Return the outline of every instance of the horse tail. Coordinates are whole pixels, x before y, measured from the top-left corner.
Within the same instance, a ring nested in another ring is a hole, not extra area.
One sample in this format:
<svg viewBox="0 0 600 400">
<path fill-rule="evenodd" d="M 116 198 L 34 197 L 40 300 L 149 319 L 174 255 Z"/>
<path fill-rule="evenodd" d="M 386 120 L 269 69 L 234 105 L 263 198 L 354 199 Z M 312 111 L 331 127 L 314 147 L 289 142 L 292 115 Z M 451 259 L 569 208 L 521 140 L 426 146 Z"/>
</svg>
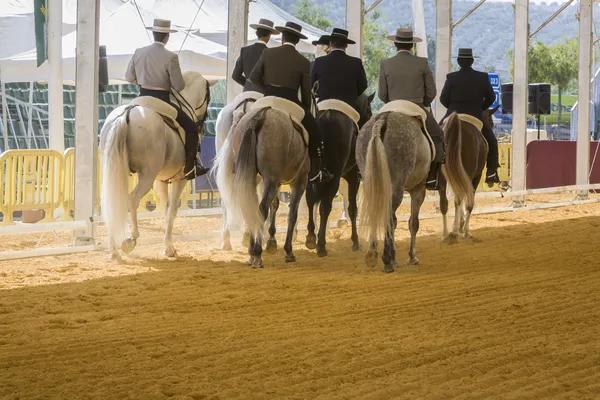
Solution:
<svg viewBox="0 0 600 400">
<path fill-rule="evenodd" d="M 466 204 L 468 208 L 474 207 L 474 200 L 475 192 L 471 181 L 462 163 L 462 132 L 461 121 L 456 113 L 452 113 L 448 118 L 445 129 L 447 142 L 446 159 L 446 163 L 444 167 L 444 172 L 454 194 L 458 200 L 466 199 Z"/>
<path fill-rule="evenodd" d="M 391 227 L 392 203 L 392 185 L 385 147 L 382 138 L 385 131 L 386 119 L 386 115 L 376 121 L 371 132 L 372 136 L 368 144 L 365 161 L 365 170 L 363 174 L 363 193 L 360 210 L 360 224 L 363 230 L 366 232 L 370 242 L 376 241 L 379 236 L 385 236 Z"/>
<path fill-rule="evenodd" d="M 108 231 L 109 245 L 113 243 L 119 245 L 129 237 L 128 212 L 128 199 L 129 195 L 128 178 L 130 170 L 127 147 L 128 125 L 128 119 L 129 109 L 124 114 L 116 118 L 113 123 L 106 129 L 102 148 L 102 178 L 101 207 L 103 219 Z"/>
<path fill-rule="evenodd" d="M 255 237 L 261 237 L 263 230 L 265 221 L 259 209 L 259 203 L 256 186 L 258 169 L 257 164 L 257 152 L 258 132 L 261 130 L 264 123 L 266 113 L 268 109 L 266 108 L 259 111 L 253 115 L 245 132 L 235 162 L 235 170 L 233 167 L 233 153 L 230 149 L 228 156 L 230 169 L 229 179 L 230 185 L 227 189 L 228 193 L 226 201 L 226 205 L 228 209 L 228 226 L 232 224 L 238 218 L 243 217 L 246 226 L 249 232 Z M 224 147 L 230 147 L 231 143 Z"/>
</svg>

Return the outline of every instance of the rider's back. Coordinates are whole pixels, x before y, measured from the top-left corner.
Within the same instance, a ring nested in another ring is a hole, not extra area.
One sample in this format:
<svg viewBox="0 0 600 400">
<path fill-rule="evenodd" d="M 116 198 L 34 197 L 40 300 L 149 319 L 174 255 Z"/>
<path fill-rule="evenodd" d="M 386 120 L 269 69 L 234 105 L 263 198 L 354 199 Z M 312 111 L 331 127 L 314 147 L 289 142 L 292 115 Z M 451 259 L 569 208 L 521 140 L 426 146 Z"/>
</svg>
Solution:
<svg viewBox="0 0 600 400">
<path fill-rule="evenodd" d="M 448 110 L 448 114 L 454 112 L 468 114 L 481 119 L 481 114 L 483 109 L 488 107 L 484 105 L 486 97 L 495 96 L 492 91 L 490 95 L 490 85 L 487 73 L 477 71 L 471 68 L 463 68 L 459 71 L 447 74 L 447 82 L 440 96 L 440 101 Z"/>
<path fill-rule="evenodd" d="M 385 103 L 396 100 L 406 100 L 421 105 L 429 106 L 435 97 L 436 93 L 435 85 L 427 59 L 411 55 L 407 52 L 401 51 L 394 56 L 382 62 L 380 74 L 379 95 L 381 99 Z"/>
<path fill-rule="evenodd" d="M 156 42 L 148 46 L 136 50 L 131 61 L 134 67 L 127 70 L 126 79 L 131 82 L 134 82 L 143 87 L 154 89 L 160 89 L 169 91 L 171 87 L 180 92 L 185 86 L 177 54 L 167 50 L 162 43 Z"/>
</svg>

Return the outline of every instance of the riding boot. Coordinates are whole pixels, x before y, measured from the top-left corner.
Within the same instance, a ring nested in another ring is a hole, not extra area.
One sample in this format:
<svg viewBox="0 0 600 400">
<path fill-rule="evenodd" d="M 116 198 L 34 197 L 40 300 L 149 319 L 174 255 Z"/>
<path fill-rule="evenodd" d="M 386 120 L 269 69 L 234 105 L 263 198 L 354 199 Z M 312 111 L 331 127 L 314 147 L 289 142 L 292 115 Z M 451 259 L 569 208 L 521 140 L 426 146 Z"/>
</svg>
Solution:
<svg viewBox="0 0 600 400">
<path fill-rule="evenodd" d="M 490 188 L 494 186 L 494 184 L 500 184 L 501 182 L 497 173 L 497 170 L 488 168 L 487 170 L 485 183 L 490 187 Z"/>
<path fill-rule="evenodd" d="M 320 182 L 326 182 L 331 180 L 335 177 L 327 169 L 323 161 L 322 153 L 323 143 L 316 148 L 316 155 L 311 156 L 311 165 L 309 175 L 309 180 L 311 183 Z"/>
<path fill-rule="evenodd" d="M 441 165 L 441 163 L 435 161 L 431 163 L 429 174 L 427 178 L 426 185 L 426 189 L 431 191 L 435 191 L 440 190 L 439 183 L 439 173 Z"/>
</svg>

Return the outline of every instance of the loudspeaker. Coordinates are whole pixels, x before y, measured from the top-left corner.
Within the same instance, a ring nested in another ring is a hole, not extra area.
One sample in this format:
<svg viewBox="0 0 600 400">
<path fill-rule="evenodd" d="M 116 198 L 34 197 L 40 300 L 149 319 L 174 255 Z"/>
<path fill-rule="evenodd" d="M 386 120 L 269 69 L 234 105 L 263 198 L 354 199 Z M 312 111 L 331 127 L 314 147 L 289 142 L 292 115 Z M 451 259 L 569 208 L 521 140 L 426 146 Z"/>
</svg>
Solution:
<svg viewBox="0 0 600 400">
<path fill-rule="evenodd" d="M 529 99 L 528 110 L 529 114 L 536 115 L 547 115 L 551 114 L 551 85 L 544 83 L 538 83 L 534 84 L 529 84 Z"/>
<path fill-rule="evenodd" d="M 503 114 L 512 113 L 513 107 L 513 83 L 501 84 L 501 98 L 502 112 Z"/>
<path fill-rule="evenodd" d="M 99 70 L 98 68 L 99 74 L 99 92 L 103 93 L 108 91 L 108 86 L 109 82 L 108 77 L 108 70 L 107 59 L 106 46 L 100 46 L 99 49 Z"/>
</svg>

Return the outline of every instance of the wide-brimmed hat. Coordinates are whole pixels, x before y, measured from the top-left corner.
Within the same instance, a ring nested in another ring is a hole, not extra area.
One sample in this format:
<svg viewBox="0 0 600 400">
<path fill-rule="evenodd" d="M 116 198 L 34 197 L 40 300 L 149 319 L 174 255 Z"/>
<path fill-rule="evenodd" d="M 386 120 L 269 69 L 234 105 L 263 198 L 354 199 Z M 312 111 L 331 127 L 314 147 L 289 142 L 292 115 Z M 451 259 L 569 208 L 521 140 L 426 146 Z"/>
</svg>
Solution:
<svg viewBox="0 0 600 400">
<path fill-rule="evenodd" d="M 315 46 L 320 45 L 324 46 L 328 46 L 330 45 L 329 40 L 329 36 L 327 35 L 322 35 L 317 41 L 314 41 L 311 43 Z"/>
<path fill-rule="evenodd" d="M 171 22 L 170 20 L 162 19 L 154 19 L 153 26 L 145 28 L 154 32 L 165 33 L 172 33 L 177 32 L 176 30 L 172 29 L 171 28 Z"/>
<path fill-rule="evenodd" d="M 348 44 L 355 44 L 356 42 L 348 38 L 349 34 L 350 33 L 346 30 L 338 28 L 333 28 L 331 35 L 325 36 L 328 39 L 340 39 L 344 41 Z"/>
<path fill-rule="evenodd" d="M 458 54 L 459 55 L 453 58 L 460 59 L 470 59 L 479 58 L 474 56 L 473 57 L 473 52 L 471 48 L 459 48 Z"/>
<path fill-rule="evenodd" d="M 285 26 L 276 26 L 275 29 L 280 32 L 288 32 L 293 34 L 297 36 L 301 39 L 308 39 L 305 35 L 301 33 L 302 29 L 302 26 L 293 22 L 286 22 Z"/>
<path fill-rule="evenodd" d="M 390 35 L 386 38 L 396 43 L 416 43 L 423 42 L 421 38 L 413 36 L 413 31 L 409 28 L 398 28 L 395 35 Z"/>
<path fill-rule="evenodd" d="M 274 28 L 274 24 L 273 21 L 266 19 L 261 18 L 257 24 L 249 24 L 250 28 L 257 30 L 258 29 L 263 29 L 269 31 L 273 34 L 277 35 L 281 34 Z"/>
</svg>

